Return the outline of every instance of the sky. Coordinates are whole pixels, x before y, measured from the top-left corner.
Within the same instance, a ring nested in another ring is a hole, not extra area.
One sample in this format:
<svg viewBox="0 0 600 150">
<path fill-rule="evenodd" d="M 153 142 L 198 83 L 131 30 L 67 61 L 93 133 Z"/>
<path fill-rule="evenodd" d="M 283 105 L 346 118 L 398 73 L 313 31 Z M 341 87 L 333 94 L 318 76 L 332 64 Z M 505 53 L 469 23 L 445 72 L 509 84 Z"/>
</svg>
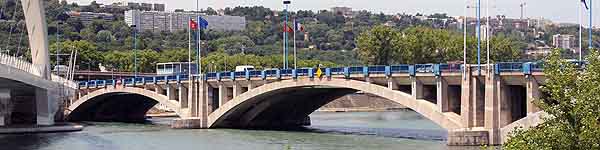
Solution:
<svg viewBox="0 0 600 150">
<path fill-rule="evenodd" d="M 460 16 L 464 15 L 466 4 L 475 6 L 476 0 L 446 0 L 292 0 L 290 7 L 291 10 L 318 10 L 327 9 L 337 6 L 344 6 L 353 8 L 355 10 L 368 10 L 377 13 L 382 12 L 388 14 L 405 13 L 409 14 L 422 13 L 428 14 L 437 13 L 447 13 L 451 16 Z M 519 5 L 526 2 L 525 12 L 525 16 L 531 18 L 543 18 L 552 20 L 558 22 L 563 22 L 578 23 L 578 7 L 584 7 L 580 0 L 481 0 L 482 4 L 482 15 L 486 15 L 486 1 L 490 2 L 489 11 L 491 15 L 501 14 L 506 15 L 511 18 L 516 18 L 520 17 L 520 9 Z M 262 6 L 282 11 L 283 7 L 282 0 L 199 0 L 200 8 L 208 8 L 206 7 L 219 8 L 241 6 Z M 188 10 L 196 9 L 196 0 L 129 0 L 128 2 L 139 2 L 162 3 L 166 4 L 167 10 L 172 10 L 182 8 Z M 594 25 L 600 25 L 600 2 L 593 5 L 595 10 Z M 80 4 L 88 4 L 93 0 L 68 0 L 68 2 L 76 2 Z M 97 2 L 108 4 L 124 0 L 97 0 Z M 588 22 L 587 12 L 582 9 L 584 24 Z M 468 15 L 475 16 L 475 9 L 468 9 Z"/>
</svg>

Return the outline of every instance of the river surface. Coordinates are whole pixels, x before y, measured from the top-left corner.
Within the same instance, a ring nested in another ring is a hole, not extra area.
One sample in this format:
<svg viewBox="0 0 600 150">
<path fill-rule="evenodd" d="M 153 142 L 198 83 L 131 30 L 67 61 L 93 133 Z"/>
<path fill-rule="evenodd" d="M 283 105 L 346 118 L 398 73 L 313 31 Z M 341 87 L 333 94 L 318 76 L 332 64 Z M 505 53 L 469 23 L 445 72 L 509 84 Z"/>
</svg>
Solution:
<svg viewBox="0 0 600 150">
<path fill-rule="evenodd" d="M 90 122 L 82 132 L 15 135 L 0 135 L 0 150 L 188 150 L 192 149 L 199 150 L 328 150 L 430 150 L 450 149 L 445 146 L 446 131 L 437 125 L 414 112 L 409 110 L 393 112 L 360 112 L 326 113 L 317 112 L 311 115 L 312 125 L 301 131 L 266 131 L 222 129 L 188 130 L 180 130 L 170 129 L 168 125 L 172 118 L 149 119 L 151 123 L 143 124 L 109 123 Z M 464 148 L 449 148 L 453 149 L 466 149 Z"/>
</svg>

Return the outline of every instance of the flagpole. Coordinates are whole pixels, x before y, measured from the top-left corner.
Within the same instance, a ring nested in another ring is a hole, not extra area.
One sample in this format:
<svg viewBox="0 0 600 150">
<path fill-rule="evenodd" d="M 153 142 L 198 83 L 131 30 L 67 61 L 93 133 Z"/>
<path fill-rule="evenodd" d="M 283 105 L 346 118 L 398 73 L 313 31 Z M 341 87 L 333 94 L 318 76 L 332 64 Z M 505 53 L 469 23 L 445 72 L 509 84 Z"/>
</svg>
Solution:
<svg viewBox="0 0 600 150">
<path fill-rule="evenodd" d="M 188 32 L 188 66 L 189 78 L 191 82 L 192 76 L 192 57 L 191 48 L 192 50 L 191 41 L 191 22 L 192 20 L 190 16 L 188 16 L 188 28 L 187 26 Z"/>
<path fill-rule="evenodd" d="M 477 57 L 478 71 L 478 75 L 481 75 L 481 17 L 481 0 L 478 0 L 477 5 Z"/>
<path fill-rule="evenodd" d="M 201 75 L 202 73 L 201 55 L 201 28 L 202 30 L 200 23 L 200 17 L 199 13 L 200 13 L 199 5 L 199 1 L 197 0 L 196 0 L 197 2 L 196 18 L 199 25 L 197 27 L 198 30 L 197 35 L 197 57 L 198 57 L 196 61 L 197 61 L 197 74 Z"/>
<path fill-rule="evenodd" d="M 463 43 L 463 59 L 464 67 L 468 67 L 467 66 L 467 19 L 468 21 L 467 17 L 468 1 L 469 0 L 467 0 L 465 4 L 466 4 L 465 8 L 464 9 L 464 16 L 463 25 L 464 23 L 463 32 L 464 36 Z M 463 78 L 464 76 L 466 81 L 466 79 L 467 69 L 465 68 L 463 70 Z"/>
<path fill-rule="evenodd" d="M 294 57 L 294 69 L 297 69 L 297 54 L 296 39 L 296 30 L 298 29 L 297 24 L 297 20 L 294 19 L 294 28 L 293 37 Z"/>
<path fill-rule="evenodd" d="M 486 12 L 487 16 L 486 21 L 486 35 L 487 53 L 487 69 L 489 72 L 490 68 L 490 34 L 490 27 L 491 29 L 490 20 L 491 18 L 489 10 L 490 2 L 489 0 L 486 0 Z"/>
<path fill-rule="evenodd" d="M 288 22 L 284 22 L 283 29 L 283 38 L 282 42 L 283 44 L 282 49 L 282 53 L 283 59 L 282 57 L 283 64 L 282 69 L 285 69 L 286 63 L 286 52 L 285 54 L 286 48 L 286 43 L 287 29 L 287 25 L 286 23 Z M 284 15 L 287 15 L 287 7 L 284 7 Z M 285 1 L 284 4 L 285 6 Z M 286 17 L 285 19 L 287 19 Z"/>
<path fill-rule="evenodd" d="M 198 25 L 197 28 L 198 28 L 197 37 L 197 57 L 198 57 L 197 61 L 198 67 L 197 66 L 198 74 L 202 74 L 202 70 L 201 57 L 202 56 L 201 53 L 201 35 L 202 29 L 201 25 Z M 197 17 L 198 22 L 200 21 L 200 17 L 198 14 L 198 19 Z"/>
<path fill-rule="evenodd" d="M 285 32 L 284 40 L 285 44 L 284 51 L 284 69 L 287 69 L 288 67 L 288 62 L 287 58 L 288 54 L 288 45 L 289 47 L 288 43 L 287 32 Z M 286 31 L 289 27 L 287 23 L 289 22 L 288 21 L 288 6 L 286 3 L 285 8 L 285 21 Z"/>
<path fill-rule="evenodd" d="M 282 49 L 283 63 L 282 68 L 285 69 L 285 47 L 286 45 L 285 40 L 287 27 L 284 23 L 283 30 L 283 37 L 282 42 L 283 46 L 282 44 Z"/>
<path fill-rule="evenodd" d="M 582 46 L 583 48 L 582 43 L 583 45 L 582 38 L 582 32 L 583 28 L 582 21 L 582 8 L 580 3 L 576 3 L 578 4 L 578 9 L 577 13 L 578 15 L 579 31 L 579 61 L 582 61 Z"/>
<path fill-rule="evenodd" d="M 589 0 L 589 49 L 592 50 L 593 48 L 593 35 L 592 31 L 593 25 L 593 6 L 592 1 L 594 0 Z"/>
</svg>

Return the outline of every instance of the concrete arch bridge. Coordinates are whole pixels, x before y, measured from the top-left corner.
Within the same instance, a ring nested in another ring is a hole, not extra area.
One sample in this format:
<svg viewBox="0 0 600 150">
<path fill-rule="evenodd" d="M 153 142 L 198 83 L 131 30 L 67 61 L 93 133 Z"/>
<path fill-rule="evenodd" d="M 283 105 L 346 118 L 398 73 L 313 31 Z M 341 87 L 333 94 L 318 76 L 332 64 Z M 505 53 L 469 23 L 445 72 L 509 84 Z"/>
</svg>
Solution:
<svg viewBox="0 0 600 150">
<path fill-rule="evenodd" d="M 539 110 L 530 102 L 540 97 L 539 86 L 544 84 L 545 77 L 538 64 L 532 63 L 500 63 L 488 66 L 436 64 L 330 68 L 322 68 L 322 74 L 317 73 L 317 69 L 275 70 L 209 73 L 201 77 L 184 75 L 148 77 L 132 79 L 81 82 L 79 86 L 80 98 L 72 103 L 68 110 L 69 119 L 76 121 L 88 120 L 113 121 L 130 121 L 143 119 L 145 112 L 154 104 L 161 103 L 175 111 L 181 118 L 174 122 L 173 127 L 178 128 L 275 128 L 306 125 L 311 123 L 308 115 L 320 107 L 337 98 L 354 92 L 361 91 L 382 97 L 406 106 L 434 122 L 448 131 L 448 144 L 456 145 L 500 144 L 506 135 L 513 127 L 534 125 L 539 122 Z"/>
</svg>

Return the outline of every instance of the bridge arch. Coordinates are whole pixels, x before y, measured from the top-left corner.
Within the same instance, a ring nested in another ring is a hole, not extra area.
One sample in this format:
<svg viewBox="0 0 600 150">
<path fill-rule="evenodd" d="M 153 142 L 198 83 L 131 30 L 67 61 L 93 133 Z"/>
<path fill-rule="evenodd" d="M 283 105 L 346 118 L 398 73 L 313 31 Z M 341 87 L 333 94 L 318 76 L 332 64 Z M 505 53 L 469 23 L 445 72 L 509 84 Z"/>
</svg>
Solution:
<svg viewBox="0 0 600 150">
<path fill-rule="evenodd" d="M 208 126 L 212 128 L 227 127 L 251 127 L 256 124 L 263 125 L 279 121 L 284 121 L 281 125 L 285 125 L 286 121 L 300 121 L 319 108 L 329 102 L 334 100 L 336 96 L 341 96 L 358 91 L 362 91 L 369 93 L 388 99 L 405 106 L 415 111 L 444 128 L 448 130 L 457 129 L 462 127 L 461 120 L 459 116 L 455 114 L 441 112 L 436 105 L 425 100 L 414 100 L 411 95 L 403 92 L 394 90 L 378 85 L 362 81 L 330 78 L 332 79 L 308 79 L 286 80 L 270 83 L 257 87 L 234 98 L 221 106 L 208 116 Z M 287 103 L 288 107 L 283 107 L 283 109 L 276 110 L 277 101 L 293 101 L 294 97 L 307 94 L 305 93 L 315 93 L 311 91 L 326 91 L 322 93 L 317 92 L 313 97 L 298 98 L 296 103 Z M 278 117 L 269 116 L 266 120 L 259 119 L 266 113 L 276 114 Z M 286 115 L 295 115 L 296 118 L 291 118 L 293 120 L 285 120 L 290 118 L 280 117 Z M 290 95 L 282 98 L 277 98 L 278 95 Z M 298 107 L 308 107 L 308 108 L 297 110 Z M 300 92 L 300 94 L 293 95 L 294 92 Z M 238 122 L 242 124 L 231 124 Z M 324 93 L 328 94 L 320 95 Z"/>
<path fill-rule="evenodd" d="M 94 91 L 80 98 L 69 106 L 67 113 L 67 119 L 71 121 L 107 121 L 130 122 L 140 122 L 145 120 L 145 113 L 155 105 L 159 103 L 166 105 L 166 107 L 172 109 L 180 116 L 180 110 L 176 101 L 170 100 L 167 96 L 159 94 L 153 91 L 146 90 L 142 88 L 128 87 L 123 88 L 107 88 Z"/>
</svg>

